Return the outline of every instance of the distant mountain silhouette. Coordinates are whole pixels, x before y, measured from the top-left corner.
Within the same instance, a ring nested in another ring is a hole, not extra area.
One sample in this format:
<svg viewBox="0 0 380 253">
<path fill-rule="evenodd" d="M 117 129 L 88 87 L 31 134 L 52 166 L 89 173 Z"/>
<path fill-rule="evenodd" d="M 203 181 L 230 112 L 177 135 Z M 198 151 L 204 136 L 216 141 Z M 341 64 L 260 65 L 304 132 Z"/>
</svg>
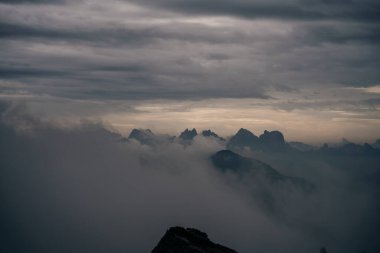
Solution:
<svg viewBox="0 0 380 253">
<path fill-rule="evenodd" d="M 122 138 L 121 141 L 136 140 L 142 144 L 154 147 L 160 144 L 173 142 L 175 138 L 175 136 L 171 136 L 162 134 L 155 135 L 150 129 L 133 129 L 130 134 L 129 133 L 128 139 Z"/>
<path fill-rule="evenodd" d="M 265 130 L 263 134 L 259 136 L 260 145 L 261 149 L 267 151 L 284 151 L 288 148 L 289 148 L 285 141 L 283 134 L 279 131 L 269 131 Z"/>
<path fill-rule="evenodd" d="M 227 148 L 233 150 L 241 149 L 247 147 L 253 150 L 260 150 L 268 152 L 274 152 L 287 151 L 291 149 L 291 148 L 285 141 L 283 134 L 279 131 L 269 131 L 265 130 L 263 134 L 258 137 L 248 130 L 241 128 L 235 135 L 230 138 L 227 144 Z"/>
<path fill-rule="evenodd" d="M 142 144 L 148 145 L 152 145 L 154 142 L 154 133 L 149 129 L 133 129 L 130 134 L 129 133 L 128 139 L 134 139 L 138 141 Z"/>
<path fill-rule="evenodd" d="M 191 129 L 193 130 L 186 129 L 180 134 L 179 138 L 186 141 L 190 141 L 193 140 L 194 137 L 198 134 L 195 128 Z"/>
<path fill-rule="evenodd" d="M 213 137 L 222 141 L 225 141 L 225 139 L 219 136 L 214 132 L 210 130 L 203 130 L 201 134 L 203 135 L 201 136 L 208 137 Z"/>
<path fill-rule="evenodd" d="M 251 158 L 247 158 L 240 155 L 229 150 L 222 150 L 211 156 L 212 162 L 217 169 L 223 172 L 229 171 L 236 173 L 241 176 L 245 176 L 249 175 L 253 178 L 264 178 L 270 183 L 289 183 L 307 192 L 312 191 L 315 187 L 313 184 L 302 178 L 286 176 L 280 173 L 269 165 L 258 160 Z"/>
<path fill-rule="evenodd" d="M 342 138 L 341 143 L 343 145 L 344 145 L 348 144 L 353 143 L 351 142 L 345 138 Z"/>
<path fill-rule="evenodd" d="M 259 138 L 247 129 L 241 128 L 235 135 L 230 138 L 227 144 L 227 148 L 229 149 L 242 148 L 247 147 L 253 149 L 257 149 L 259 146 Z"/>
<path fill-rule="evenodd" d="M 351 142 L 344 138 L 342 140 L 339 144 L 333 144 L 331 145 L 325 144 L 320 148 L 315 148 L 307 144 L 300 142 L 286 142 L 283 134 L 279 131 L 269 131 L 265 130 L 258 138 L 254 133 L 241 127 L 236 134 L 229 138 L 225 145 L 227 149 L 237 152 L 241 151 L 241 149 L 248 148 L 252 150 L 262 151 L 266 153 L 273 153 L 284 152 L 296 154 L 300 152 L 306 152 L 310 155 L 314 154 L 327 155 L 367 156 L 374 155 L 380 155 L 380 139 L 371 145 L 367 143 L 362 145 Z M 161 135 L 156 135 L 149 129 L 133 129 L 127 139 L 119 135 L 114 135 L 121 141 L 136 140 L 142 144 L 152 146 L 157 146 L 157 144 L 174 142 L 175 136 Z M 186 129 L 178 136 L 179 142 L 185 145 L 191 145 L 193 140 L 198 134 L 197 130 L 195 128 L 191 129 Z M 214 132 L 210 130 L 202 130 L 201 135 L 205 137 L 211 137 L 224 142 L 225 140 Z"/>
<path fill-rule="evenodd" d="M 152 250 L 152 253 L 238 253 L 231 249 L 221 245 L 214 243 L 209 239 L 207 234 L 196 229 L 191 228 L 175 227 L 171 227 L 165 234 L 159 242 L 157 246 Z"/>
<path fill-rule="evenodd" d="M 326 155 L 338 155 L 357 156 L 376 155 L 380 155 L 380 150 L 376 149 L 367 143 L 361 145 L 353 143 L 348 143 L 341 146 L 333 147 L 329 147 L 328 144 L 324 144 L 318 151 L 319 152 Z"/>
</svg>

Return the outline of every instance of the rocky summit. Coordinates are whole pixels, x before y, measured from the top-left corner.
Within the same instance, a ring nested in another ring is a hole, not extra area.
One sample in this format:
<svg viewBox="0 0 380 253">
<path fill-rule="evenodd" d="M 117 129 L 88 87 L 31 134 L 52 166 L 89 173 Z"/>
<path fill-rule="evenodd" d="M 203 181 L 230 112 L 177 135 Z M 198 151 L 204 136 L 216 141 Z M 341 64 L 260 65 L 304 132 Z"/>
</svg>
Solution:
<svg viewBox="0 0 380 253">
<path fill-rule="evenodd" d="M 209 129 L 210 130 L 203 130 L 201 134 L 203 135 L 201 136 L 208 137 L 212 137 L 217 139 L 221 141 L 225 141 L 225 139 L 221 137 L 214 132 Z"/>
<path fill-rule="evenodd" d="M 248 147 L 252 149 L 254 149 L 258 147 L 259 143 L 259 138 L 247 129 L 241 128 L 235 135 L 231 137 L 227 144 L 228 149 L 239 148 Z"/>
<path fill-rule="evenodd" d="M 198 133 L 197 132 L 195 128 L 191 129 L 193 130 L 186 129 L 180 134 L 179 138 L 183 140 L 193 140 L 195 136 L 197 136 Z"/>
<path fill-rule="evenodd" d="M 236 251 L 221 245 L 213 242 L 209 239 L 207 234 L 196 229 L 192 228 L 172 227 L 167 230 L 165 234 L 159 242 L 157 246 L 152 250 L 152 253 L 237 253 Z"/>
<path fill-rule="evenodd" d="M 132 139 L 136 140 L 142 144 L 148 145 L 153 143 L 154 141 L 154 133 L 149 129 L 133 129 L 130 134 L 129 133 L 128 139 Z"/>
</svg>

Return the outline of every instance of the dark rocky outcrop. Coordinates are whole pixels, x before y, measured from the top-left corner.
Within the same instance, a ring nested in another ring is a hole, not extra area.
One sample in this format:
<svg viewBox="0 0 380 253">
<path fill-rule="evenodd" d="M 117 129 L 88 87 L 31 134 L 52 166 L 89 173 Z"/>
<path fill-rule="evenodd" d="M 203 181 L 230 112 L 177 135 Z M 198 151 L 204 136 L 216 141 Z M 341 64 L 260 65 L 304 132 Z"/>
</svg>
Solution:
<svg viewBox="0 0 380 253">
<path fill-rule="evenodd" d="M 191 129 L 193 130 L 186 129 L 180 134 L 179 138 L 186 141 L 190 141 L 194 139 L 194 137 L 198 134 L 195 128 Z"/>
<path fill-rule="evenodd" d="M 203 135 L 201 136 L 208 137 L 212 137 L 217 139 L 221 141 L 225 141 L 225 139 L 219 136 L 214 132 L 210 130 L 203 130 L 201 134 Z"/>
<path fill-rule="evenodd" d="M 227 148 L 229 149 L 242 148 L 247 147 L 253 149 L 260 147 L 259 146 L 259 138 L 247 129 L 241 128 L 235 135 L 230 138 L 227 144 Z"/>
<path fill-rule="evenodd" d="M 231 249 L 226 247 L 219 244 L 214 243 L 208 238 L 207 234 L 196 229 L 191 228 L 175 227 L 171 227 L 165 234 L 159 242 L 157 246 L 152 250 L 152 253 L 238 253 Z"/>
<path fill-rule="evenodd" d="M 232 150 L 236 150 L 244 148 L 249 148 L 253 150 L 259 150 L 267 152 L 279 152 L 288 151 L 292 149 L 285 141 L 283 134 L 279 131 L 269 131 L 265 130 L 263 134 L 258 137 L 248 130 L 241 128 L 235 135 L 231 137 L 227 144 L 227 148 Z"/>
<path fill-rule="evenodd" d="M 128 139 L 134 139 L 138 141 L 142 144 L 148 145 L 152 145 L 154 141 L 154 133 L 149 129 L 133 129 L 130 134 L 129 133 Z"/>
<path fill-rule="evenodd" d="M 283 134 L 279 131 L 269 131 L 265 130 L 263 134 L 259 136 L 260 147 L 262 150 L 269 151 L 285 151 L 288 147 L 285 141 Z"/>
<path fill-rule="evenodd" d="M 129 135 L 127 139 L 122 137 L 121 141 L 123 142 L 131 140 L 136 140 L 142 144 L 147 145 L 152 147 L 156 147 L 157 145 L 171 143 L 175 140 L 175 138 L 177 137 L 163 134 L 155 134 L 149 129 L 133 129 Z"/>
</svg>

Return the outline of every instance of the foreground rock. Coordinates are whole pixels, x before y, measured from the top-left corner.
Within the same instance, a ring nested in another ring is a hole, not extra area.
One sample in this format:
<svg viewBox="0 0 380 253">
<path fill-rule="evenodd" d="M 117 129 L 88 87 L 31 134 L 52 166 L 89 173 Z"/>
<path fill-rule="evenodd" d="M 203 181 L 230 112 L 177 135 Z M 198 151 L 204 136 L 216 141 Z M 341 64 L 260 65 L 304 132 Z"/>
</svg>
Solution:
<svg viewBox="0 0 380 253">
<path fill-rule="evenodd" d="M 237 253 L 237 252 L 224 246 L 214 243 L 210 241 L 206 233 L 200 231 L 192 228 L 172 227 L 165 234 L 158 244 L 152 251 L 152 253 Z"/>
</svg>

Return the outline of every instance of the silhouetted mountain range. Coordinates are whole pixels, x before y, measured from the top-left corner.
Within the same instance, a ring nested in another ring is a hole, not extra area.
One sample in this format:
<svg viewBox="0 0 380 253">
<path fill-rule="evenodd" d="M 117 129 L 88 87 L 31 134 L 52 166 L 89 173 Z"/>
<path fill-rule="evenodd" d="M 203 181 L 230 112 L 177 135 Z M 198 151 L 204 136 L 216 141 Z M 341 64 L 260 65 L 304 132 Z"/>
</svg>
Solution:
<svg viewBox="0 0 380 253">
<path fill-rule="evenodd" d="M 323 145 L 317 152 L 327 155 L 342 155 L 351 156 L 380 155 L 380 150 L 373 147 L 370 144 L 366 143 L 362 145 L 357 144 L 353 143 L 348 143 L 341 146 L 335 147 L 330 147 L 326 144 Z"/>
<path fill-rule="evenodd" d="M 287 151 L 292 148 L 285 142 L 284 137 L 282 133 L 278 131 L 269 131 L 265 130 L 263 134 L 258 137 L 254 134 L 248 130 L 241 128 L 235 135 L 230 138 L 227 144 L 227 148 L 232 150 L 236 150 L 245 148 L 249 148 L 253 150 L 259 150 L 271 152 Z"/>
<path fill-rule="evenodd" d="M 319 149 L 310 145 L 300 142 L 286 142 L 283 134 L 279 131 L 269 131 L 265 130 L 259 137 L 247 129 L 241 128 L 236 134 L 229 138 L 225 145 L 227 149 L 238 152 L 245 148 L 253 150 L 262 151 L 267 153 L 276 152 L 307 152 L 310 154 L 341 155 L 356 155 L 360 156 L 367 155 L 380 155 L 380 139 L 371 145 L 367 143 L 362 145 L 353 143 L 343 138 L 341 143 L 338 145 L 330 146 L 326 144 Z M 133 129 L 128 138 L 136 140 L 142 144 L 153 146 L 159 142 L 171 142 L 175 140 L 176 136 L 156 135 L 149 129 Z M 194 128 L 190 130 L 186 129 L 177 137 L 181 144 L 189 145 L 198 134 L 197 130 Z M 222 142 L 227 141 L 211 130 L 203 130 L 200 135 L 207 138 L 210 137 Z"/>
<path fill-rule="evenodd" d="M 159 242 L 157 246 L 152 250 L 152 253 L 238 253 L 231 249 L 226 247 L 219 244 L 214 243 L 209 239 L 207 234 L 196 229 L 191 228 L 175 227 L 171 227 L 165 234 Z"/>
</svg>

